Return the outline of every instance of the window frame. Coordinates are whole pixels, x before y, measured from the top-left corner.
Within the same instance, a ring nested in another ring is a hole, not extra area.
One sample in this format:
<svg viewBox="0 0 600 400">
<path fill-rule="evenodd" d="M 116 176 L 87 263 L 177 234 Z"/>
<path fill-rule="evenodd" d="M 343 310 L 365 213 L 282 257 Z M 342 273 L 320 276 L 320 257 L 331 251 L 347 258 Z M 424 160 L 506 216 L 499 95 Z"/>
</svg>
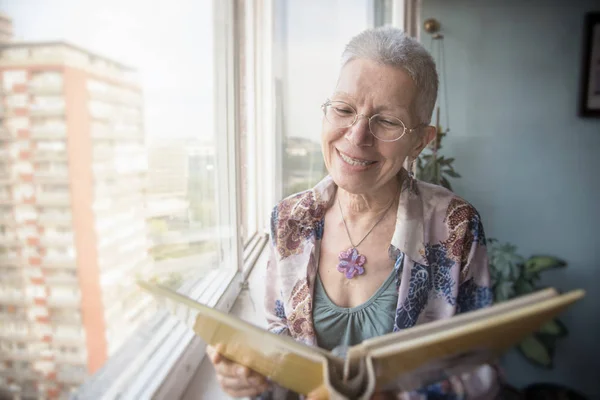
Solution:
<svg viewBox="0 0 600 400">
<path fill-rule="evenodd" d="M 243 243 L 241 233 L 241 183 L 242 175 L 240 139 L 240 105 L 239 42 L 249 30 L 239 31 L 235 29 L 240 3 L 235 0 L 213 0 L 215 48 L 225 48 L 225 52 L 215 52 L 215 116 L 218 187 L 218 198 L 227 200 L 219 202 L 219 222 L 227 221 L 230 244 L 220 248 L 220 265 L 206 277 L 185 284 L 178 290 L 203 303 L 225 312 L 229 312 L 267 241 L 268 217 L 277 196 L 271 185 L 275 181 L 272 165 L 275 135 L 270 123 L 273 117 L 270 90 L 270 41 L 272 36 L 270 27 L 272 0 L 245 0 L 252 13 L 245 21 L 251 25 L 252 52 L 247 52 L 254 71 L 249 77 L 255 90 L 251 94 L 254 105 L 248 119 L 248 134 L 253 135 L 256 151 L 255 163 L 251 169 L 254 195 L 249 201 L 256 216 L 256 230 Z M 164 310 L 160 310 L 150 320 L 143 324 L 115 355 L 77 391 L 75 398 L 142 398 L 165 399 L 179 398 L 183 394 L 205 355 L 205 344 L 191 329 Z"/>
</svg>

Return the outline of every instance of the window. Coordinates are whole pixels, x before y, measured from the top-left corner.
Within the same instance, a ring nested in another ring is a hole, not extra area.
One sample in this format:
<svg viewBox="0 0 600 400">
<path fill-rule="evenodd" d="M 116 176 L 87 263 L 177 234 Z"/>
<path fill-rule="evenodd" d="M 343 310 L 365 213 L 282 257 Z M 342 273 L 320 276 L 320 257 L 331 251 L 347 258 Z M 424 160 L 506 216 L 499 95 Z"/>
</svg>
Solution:
<svg viewBox="0 0 600 400">
<path fill-rule="evenodd" d="M 20 108 L 25 107 L 28 103 L 28 98 L 27 94 L 12 94 L 14 95 L 9 95 L 5 96 L 5 104 L 9 109 L 16 108 Z"/>
<path fill-rule="evenodd" d="M 245 249 L 259 249 L 264 230 L 259 213 L 258 145 L 256 137 L 254 74 L 256 47 L 251 1 L 184 0 L 174 4 L 161 2 L 150 8 L 141 0 L 94 2 L 33 0 L 25 5 L 15 1 L 5 8 L 21 36 L 17 45 L 0 50 L 0 57 L 12 59 L 1 76 L 11 102 L 30 109 L 26 116 L 16 115 L 3 122 L 20 137 L 19 148 L 8 159 L 8 168 L 27 162 L 31 175 L 15 177 L 19 189 L 16 204 L 3 207 L 16 216 L 14 231 L 31 225 L 26 236 L 18 237 L 19 257 L 12 257 L 15 267 L 38 272 L 26 292 L 35 299 L 35 305 L 24 307 L 37 318 L 19 320 L 23 335 L 36 333 L 29 351 L 34 359 L 44 358 L 35 343 L 48 343 L 44 351 L 63 356 L 57 363 L 29 363 L 20 383 L 41 374 L 54 374 L 56 381 L 38 385 L 38 397 L 51 397 L 53 393 L 67 394 L 76 388 L 83 397 L 97 398 L 95 390 L 110 390 L 126 398 L 149 398 L 171 370 L 194 335 L 157 307 L 134 283 L 139 278 L 155 281 L 187 293 L 210 304 L 227 306 L 240 286 Z M 31 6 L 47 17 L 41 25 L 26 17 Z M 38 45 L 44 39 L 60 37 L 77 44 Z M 232 28 L 237 17 L 249 21 L 242 32 Z M 102 370 L 83 387 L 77 389 L 89 374 Z M 140 365 L 154 370 L 146 382 Z M 22 96 L 23 84 L 31 95 Z M 0 296 L 10 291 L 1 286 Z M 18 293 L 26 291 L 24 282 Z"/>
<path fill-rule="evenodd" d="M 14 85 L 21 85 L 27 83 L 27 74 L 25 70 L 21 70 L 15 69 L 16 70 L 6 71 L 3 74 L 3 86 L 4 90 L 12 90 Z"/>
</svg>

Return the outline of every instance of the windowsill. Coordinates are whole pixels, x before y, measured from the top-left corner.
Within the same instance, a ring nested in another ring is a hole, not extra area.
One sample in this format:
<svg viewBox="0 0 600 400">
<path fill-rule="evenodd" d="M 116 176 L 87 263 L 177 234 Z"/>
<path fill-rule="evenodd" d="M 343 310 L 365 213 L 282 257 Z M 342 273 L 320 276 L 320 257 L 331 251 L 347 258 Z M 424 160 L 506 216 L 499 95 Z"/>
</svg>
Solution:
<svg viewBox="0 0 600 400">
<path fill-rule="evenodd" d="M 136 334 L 125 343 L 122 349 L 112 356 L 101 370 L 83 384 L 73 399 L 126 398 L 138 398 L 169 399 L 180 398 L 184 393 L 198 366 L 202 362 L 205 352 L 205 345 L 193 332 L 189 327 L 162 309 L 149 321 L 137 330 Z M 242 272 L 238 272 L 232 269 L 217 270 L 199 282 L 193 282 L 180 289 L 189 296 L 222 311 L 230 311 L 239 296 L 244 297 L 244 275 L 250 273 L 256 260 L 260 264 L 260 254 L 266 241 L 265 234 L 261 236 L 248 256 Z"/>
<path fill-rule="evenodd" d="M 254 267 L 249 275 L 247 282 L 239 296 L 231 309 L 230 313 L 246 321 L 262 327 L 266 327 L 266 319 L 264 314 L 263 299 L 266 281 L 265 276 L 268 253 L 266 246 L 261 252 L 257 259 Z M 213 367 L 209 360 L 204 358 L 195 372 L 181 400 L 219 400 L 231 399 L 221 389 L 216 379 Z"/>
</svg>

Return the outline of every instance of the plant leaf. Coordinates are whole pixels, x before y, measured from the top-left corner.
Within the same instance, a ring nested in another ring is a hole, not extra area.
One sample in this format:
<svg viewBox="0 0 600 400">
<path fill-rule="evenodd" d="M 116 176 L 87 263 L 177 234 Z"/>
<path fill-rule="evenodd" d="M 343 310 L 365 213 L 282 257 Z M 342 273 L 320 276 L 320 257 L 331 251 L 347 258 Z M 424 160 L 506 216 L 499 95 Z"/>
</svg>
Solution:
<svg viewBox="0 0 600 400">
<path fill-rule="evenodd" d="M 534 364 L 549 369 L 553 366 L 552 348 L 535 336 L 529 336 L 522 341 L 517 347 L 520 352 L 525 356 L 525 358 Z"/>
<path fill-rule="evenodd" d="M 461 176 L 453 170 L 451 169 L 445 169 L 443 172 L 450 176 L 454 178 L 460 178 Z"/>
<path fill-rule="evenodd" d="M 441 182 L 442 186 L 446 188 L 451 191 L 452 191 L 452 188 L 450 183 L 446 178 L 442 176 L 441 178 Z"/>
<path fill-rule="evenodd" d="M 558 338 L 562 338 L 568 336 L 568 329 L 559 319 L 555 319 L 545 324 L 540 328 L 539 333 L 541 334 L 553 336 Z"/>
<path fill-rule="evenodd" d="M 521 295 L 527 294 L 533 292 L 535 289 L 534 285 L 529 281 L 525 279 L 518 279 L 515 283 L 515 293 L 520 296 Z"/>
<path fill-rule="evenodd" d="M 527 273 L 538 273 L 545 270 L 555 268 L 564 267 L 568 264 L 566 262 L 556 257 L 550 256 L 537 255 L 529 258 L 525 263 L 525 269 Z"/>
<path fill-rule="evenodd" d="M 501 281 L 497 286 L 496 297 L 497 297 L 496 301 L 502 301 L 510 299 L 514 294 L 514 291 L 512 282 L 508 281 Z"/>
</svg>

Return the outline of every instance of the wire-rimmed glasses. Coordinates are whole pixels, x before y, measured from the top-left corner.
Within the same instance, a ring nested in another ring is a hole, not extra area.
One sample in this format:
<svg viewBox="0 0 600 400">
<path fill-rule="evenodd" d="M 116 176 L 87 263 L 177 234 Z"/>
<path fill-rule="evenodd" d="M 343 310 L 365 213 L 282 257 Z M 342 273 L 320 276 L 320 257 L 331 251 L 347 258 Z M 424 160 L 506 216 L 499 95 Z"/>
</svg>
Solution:
<svg viewBox="0 0 600 400">
<path fill-rule="evenodd" d="M 350 127 L 355 124 L 360 116 L 368 119 L 369 130 L 373 136 L 379 140 L 386 142 L 392 142 L 401 139 L 407 132 L 411 132 L 419 128 L 420 126 L 413 128 L 407 128 L 403 122 L 398 118 L 390 115 L 382 114 L 376 114 L 369 117 L 363 114 L 358 114 L 356 110 L 350 105 L 342 101 L 332 101 L 328 99 L 321 107 L 324 113 L 326 120 L 336 128 L 345 128 Z"/>
</svg>

